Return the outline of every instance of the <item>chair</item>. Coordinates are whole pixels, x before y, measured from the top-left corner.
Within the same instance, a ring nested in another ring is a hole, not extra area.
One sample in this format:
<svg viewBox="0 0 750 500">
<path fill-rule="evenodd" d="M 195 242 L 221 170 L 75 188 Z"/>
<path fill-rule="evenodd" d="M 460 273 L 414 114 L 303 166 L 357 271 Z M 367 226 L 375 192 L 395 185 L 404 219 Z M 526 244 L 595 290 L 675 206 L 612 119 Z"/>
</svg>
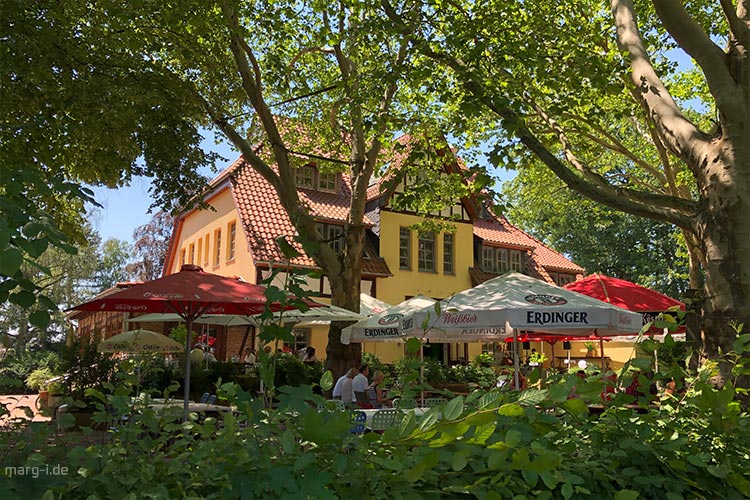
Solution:
<svg viewBox="0 0 750 500">
<path fill-rule="evenodd" d="M 217 399 L 217 397 L 215 394 L 211 394 L 213 395 L 210 395 L 207 401 L 207 404 L 210 405 L 215 403 Z"/>
<path fill-rule="evenodd" d="M 426 398 L 424 401 L 424 407 L 429 408 L 435 407 L 445 403 L 447 401 L 445 398 L 441 398 L 437 397 L 439 398 Z"/>
<path fill-rule="evenodd" d="M 398 425 L 404 417 L 404 412 L 399 409 L 386 409 L 382 410 L 379 410 L 375 412 L 372 419 L 371 428 L 374 431 L 383 431 L 387 429 Z"/>
<path fill-rule="evenodd" d="M 353 411 L 351 419 L 352 426 L 350 429 L 350 433 L 355 434 L 363 434 L 366 429 L 365 423 L 366 425 L 367 416 L 365 412 L 359 411 Z"/>
<path fill-rule="evenodd" d="M 204 392 L 206 393 L 203 393 L 199 401 L 199 403 L 205 404 L 208 403 L 208 402 L 210 395 L 208 392 Z"/>
<path fill-rule="evenodd" d="M 412 400 L 406 400 L 399 398 L 395 398 L 393 401 L 393 407 L 399 409 L 412 409 L 417 407 L 416 401 Z"/>
<path fill-rule="evenodd" d="M 336 411 L 345 411 L 346 409 L 345 403 L 340 399 L 338 400 L 327 400 L 322 404 L 318 405 L 318 411 L 322 411 L 326 409 Z"/>
</svg>

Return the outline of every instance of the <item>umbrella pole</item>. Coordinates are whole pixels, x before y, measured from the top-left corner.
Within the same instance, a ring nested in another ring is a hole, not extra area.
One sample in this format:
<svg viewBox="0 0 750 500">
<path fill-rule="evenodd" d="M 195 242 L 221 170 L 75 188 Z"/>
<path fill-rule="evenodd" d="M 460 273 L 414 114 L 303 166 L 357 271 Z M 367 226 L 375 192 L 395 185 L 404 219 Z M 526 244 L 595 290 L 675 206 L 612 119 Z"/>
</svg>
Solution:
<svg viewBox="0 0 750 500">
<path fill-rule="evenodd" d="M 519 348 L 517 332 L 515 329 L 512 329 L 513 334 L 514 350 L 514 372 L 515 386 L 516 390 L 520 390 L 520 373 Z M 506 332 L 510 327 L 509 322 L 506 322 Z"/>
<path fill-rule="evenodd" d="M 184 392 L 183 410 L 184 410 L 183 420 L 185 423 L 188 419 L 189 402 L 190 380 L 190 370 L 191 366 L 190 357 L 190 344 L 192 325 L 192 318 L 185 321 L 187 330 L 185 350 L 185 360 L 186 364 L 185 369 Z"/>
<path fill-rule="evenodd" d="M 601 367 L 601 374 L 605 373 L 605 360 L 603 344 L 603 340 L 601 337 L 599 341 L 600 347 Z"/>
</svg>

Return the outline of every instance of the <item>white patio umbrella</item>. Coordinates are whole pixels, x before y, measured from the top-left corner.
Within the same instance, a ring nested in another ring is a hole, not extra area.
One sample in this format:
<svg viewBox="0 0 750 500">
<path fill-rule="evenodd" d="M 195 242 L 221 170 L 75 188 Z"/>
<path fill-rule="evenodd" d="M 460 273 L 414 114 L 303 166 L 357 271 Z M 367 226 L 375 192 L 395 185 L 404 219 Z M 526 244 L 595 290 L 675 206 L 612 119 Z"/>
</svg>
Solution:
<svg viewBox="0 0 750 500">
<path fill-rule="evenodd" d="M 178 342 L 165 335 L 152 331 L 141 329 L 137 329 L 120 333 L 105 340 L 97 345 L 97 351 L 105 353 L 123 352 L 140 354 L 147 353 L 181 353 L 184 347 Z"/>
<path fill-rule="evenodd" d="M 379 314 L 383 312 L 387 309 L 394 306 L 381 300 L 375 298 L 364 293 L 360 293 L 360 313 L 366 316 L 371 316 Z"/>
<path fill-rule="evenodd" d="M 570 291 L 517 272 L 510 272 L 440 301 L 438 315 L 434 307 L 427 307 L 404 319 L 404 332 L 408 335 L 419 336 L 421 330 L 430 338 L 442 338 L 459 341 L 493 338 L 503 338 L 512 334 L 511 330 L 521 330 L 566 335 L 591 335 L 607 336 L 639 333 L 642 322 L 640 315 L 575 292 Z"/>
<path fill-rule="evenodd" d="M 436 300 L 421 296 L 416 296 L 394 306 L 390 306 L 385 310 L 366 319 L 360 321 L 343 329 L 341 335 L 341 342 L 346 345 L 352 342 L 387 341 L 403 341 L 404 339 L 401 322 L 403 318 L 420 310 L 435 304 Z"/>
<path fill-rule="evenodd" d="M 363 319 L 367 316 L 336 306 L 330 305 L 322 305 L 303 312 L 298 310 L 292 310 L 274 313 L 275 320 L 281 317 L 282 321 L 292 323 L 321 324 L 333 321 L 357 321 Z M 258 315 L 249 316 L 237 315 L 205 315 L 193 321 L 194 324 L 207 324 L 227 326 L 241 326 L 250 325 L 259 326 L 261 322 Z M 164 314 L 150 314 L 128 319 L 127 322 L 183 322 L 178 314 L 166 313 Z"/>
<path fill-rule="evenodd" d="M 434 306 L 423 309 L 403 319 L 404 333 L 408 336 L 425 336 L 432 339 L 438 338 L 458 342 L 478 340 L 499 340 L 513 335 L 517 353 L 517 334 L 519 330 L 565 335 L 590 335 L 607 336 L 639 332 L 642 324 L 641 315 L 519 273 L 512 271 L 439 302 L 439 315 Z M 516 353 L 516 385 L 518 386 L 519 361 Z"/>
</svg>

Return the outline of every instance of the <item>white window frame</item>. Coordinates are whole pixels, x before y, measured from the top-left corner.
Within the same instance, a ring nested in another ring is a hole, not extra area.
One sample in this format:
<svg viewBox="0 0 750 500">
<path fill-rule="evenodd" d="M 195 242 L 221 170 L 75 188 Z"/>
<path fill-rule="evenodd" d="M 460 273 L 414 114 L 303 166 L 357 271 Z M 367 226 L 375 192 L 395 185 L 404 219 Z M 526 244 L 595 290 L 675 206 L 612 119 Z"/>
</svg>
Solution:
<svg viewBox="0 0 750 500">
<path fill-rule="evenodd" d="M 424 272 L 436 272 L 436 238 L 434 232 L 420 232 L 418 235 L 418 270 Z"/>
<path fill-rule="evenodd" d="M 315 171 L 314 167 L 310 166 L 304 166 L 296 169 L 295 174 L 295 180 L 296 186 L 302 188 L 315 189 Z"/>
<path fill-rule="evenodd" d="M 400 227 L 399 232 L 399 268 L 405 270 L 411 270 L 411 229 L 404 227 Z"/>
<path fill-rule="evenodd" d="M 443 234 L 443 274 L 455 274 L 455 238 L 453 233 L 447 232 Z"/>
<path fill-rule="evenodd" d="M 334 173 L 325 173 L 318 171 L 318 190 L 323 191 L 337 193 L 337 186 L 338 174 Z"/>
</svg>

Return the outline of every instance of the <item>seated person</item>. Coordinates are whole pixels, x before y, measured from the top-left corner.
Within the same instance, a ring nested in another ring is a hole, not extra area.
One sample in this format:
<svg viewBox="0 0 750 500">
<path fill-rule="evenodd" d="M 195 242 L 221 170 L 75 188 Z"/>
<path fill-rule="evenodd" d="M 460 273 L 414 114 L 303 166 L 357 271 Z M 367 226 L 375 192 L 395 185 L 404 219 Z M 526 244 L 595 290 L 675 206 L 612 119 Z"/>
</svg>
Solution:
<svg viewBox="0 0 750 500">
<path fill-rule="evenodd" d="M 303 363 L 309 364 L 313 364 L 317 362 L 318 360 L 316 356 L 316 351 L 314 347 L 307 347 L 305 350 L 304 358 L 302 360 Z"/>
<path fill-rule="evenodd" d="M 367 391 L 371 405 L 377 409 L 391 407 L 392 401 L 386 398 L 385 396 L 387 392 L 383 386 L 384 375 L 382 371 L 376 371 L 373 377 L 373 381 L 368 388 Z"/>
<path fill-rule="evenodd" d="M 332 394 L 332 398 L 351 403 L 354 399 L 354 396 L 352 386 L 352 381 L 358 371 L 354 368 L 351 368 L 347 373 L 340 377 L 335 384 Z M 346 397 L 344 397 L 345 389 L 345 385 L 348 389 Z"/>
<path fill-rule="evenodd" d="M 254 351 L 250 347 L 246 347 L 244 351 L 245 355 L 243 362 L 249 364 L 254 364 L 256 361 L 256 357 Z"/>
</svg>

